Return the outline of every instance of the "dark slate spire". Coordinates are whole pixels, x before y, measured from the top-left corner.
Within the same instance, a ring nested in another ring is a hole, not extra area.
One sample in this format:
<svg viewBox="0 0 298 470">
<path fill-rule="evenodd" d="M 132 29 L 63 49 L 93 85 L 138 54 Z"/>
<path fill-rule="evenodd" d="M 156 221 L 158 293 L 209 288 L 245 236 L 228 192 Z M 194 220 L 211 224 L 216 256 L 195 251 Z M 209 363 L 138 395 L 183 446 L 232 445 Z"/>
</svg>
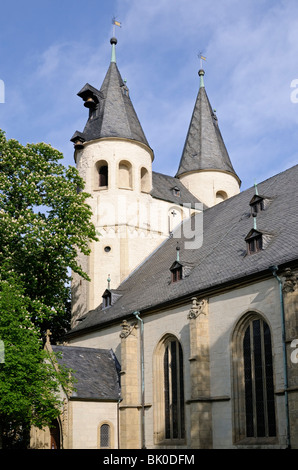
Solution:
<svg viewBox="0 0 298 470">
<path fill-rule="evenodd" d="M 117 43 L 117 39 L 113 37 L 110 42 L 112 46 L 111 62 L 101 87 L 99 91 L 87 83 L 78 94 L 84 101 L 84 105 L 89 109 L 89 118 L 83 132 L 76 131 L 71 140 L 75 143 L 79 141 L 82 142 L 108 137 L 112 137 L 125 138 L 138 141 L 150 147 L 142 128 L 129 96 L 129 91 L 119 72 L 116 62 L 116 58 L 115 47 Z"/>
<path fill-rule="evenodd" d="M 218 170 L 231 173 L 239 179 L 234 170 L 218 126 L 217 116 L 211 107 L 204 85 L 204 72 L 201 68 L 199 72 L 200 80 L 200 86 L 192 116 L 177 174 L 178 177 L 185 173 L 203 170 Z"/>
</svg>

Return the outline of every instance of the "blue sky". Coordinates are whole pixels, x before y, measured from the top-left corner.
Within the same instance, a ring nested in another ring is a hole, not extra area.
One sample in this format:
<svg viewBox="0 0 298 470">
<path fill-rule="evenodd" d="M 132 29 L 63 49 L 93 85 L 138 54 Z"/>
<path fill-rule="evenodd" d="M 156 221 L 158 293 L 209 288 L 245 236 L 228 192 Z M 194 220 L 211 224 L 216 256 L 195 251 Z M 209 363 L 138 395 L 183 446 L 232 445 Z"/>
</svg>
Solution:
<svg viewBox="0 0 298 470">
<path fill-rule="evenodd" d="M 221 131 L 234 167 L 240 178 L 244 189 L 298 163 L 298 108 L 296 88 L 290 87 L 293 81 L 298 79 L 298 2 L 294 0 L 104 0 L 38 0 L 6 0 L 1 2 L 0 56 L 0 79 L 5 83 L 5 102 L 0 104 L 0 126 L 6 133 L 8 138 L 14 138 L 25 144 L 29 142 L 47 142 L 64 153 L 64 165 L 73 165 L 73 145 L 69 140 L 76 130 L 82 131 L 87 119 L 87 111 L 77 93 L 87 83 L 100 88 L 110 61 L 111 20 L 114 15 L 123 25 L 116 29 L 117 43 L 117 63 L 122 77 L 127 80 L 131 98 L 149 143 L 155 154 L 153 170 L 175 176 L 181 155 L 199 85 L 198 71 L 200 67 L 198 55 L 201 50 L 208 59 L 204 64 L 206 90 L 212 105 L 216 110 Z"/>
</svg>

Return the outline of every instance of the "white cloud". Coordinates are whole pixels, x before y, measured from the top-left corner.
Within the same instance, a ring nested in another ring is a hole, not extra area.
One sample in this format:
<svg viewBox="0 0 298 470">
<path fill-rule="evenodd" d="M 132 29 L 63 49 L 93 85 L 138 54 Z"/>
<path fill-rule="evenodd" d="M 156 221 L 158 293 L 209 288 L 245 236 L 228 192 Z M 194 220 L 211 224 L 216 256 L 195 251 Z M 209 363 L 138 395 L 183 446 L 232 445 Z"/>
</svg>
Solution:
<svg viewBox="0 0 298 470">
<path fill-rule="evenodd" d="M 285 136 L 285 141 L 276 143 L 275 139 L 282 139 L 282 132 L 298 125 L 298 106 L 290 102 L 291 82 L 297 76 L 296 59 L 298 52 L 298 5 L 293 1 L 282 2 L 262 1 L 191 1 L 165 0 L 155 3 L 146 0 L 121 2 L 123 13 L 128 6 L 128 11 L 123 17 L 124 28 L 121 33 L 126 55 L 127 68 L 136 71 L 131 84 L 136 97 L 134 104 L 143 114 L 144 130 L 149 132 L 152 137 L 151 145 L 155 148 L 156 157 L 168 161 L 169 173 L 173 167 L 173 156 L 177 166 L 180 158 L 177 151 L 182 149 L 198 87 L 197 70 L 200 64 L 196 56 L 201 48 L 207 56 L 205 83 L 210 102 L 217 110 L 221 130 L 235 167 L 245 174 L 240 174 L 245 186 L 253 184 L 252 160 L 263 172 L 281 166 L 277 150 L 282 148 L 284 167 L 294 160 L 292 148 L 288 143 L 289 131 Z M 151 114 L 148 105 L 141 104 L 147 99 L 142 92 L 150 89 Z M 189 113 L 186 124 L 185 110 Z"/>
<path fill-rule="evenodd" d="M 233 163 L 245 185 L 253 184 L 255 164 L 262 174 L 295 161 L 295 148 L 298 144 L 298 105 L 291 102 L 291 81 L 298 77 L 296 58 L 298 54 L 298 6 L 294 0 L 281 1 L 263 0 L 212 0 L 118 0 L 112 13 L 104 1 L 107 24 L 115 12 L 123 28 L 116 28 L 117 43 L 117 61 L 122 77 L 127 79 L 131 98 L 149 142 L 155 153 L 155 170 L 174 174 L 178 166 L 199 85 L 197 72 L 200 65 L 197 55 L 201 49 L 207 57 L 205 81 L 206 89 L 212 105 L 217 111 L 220 127 Z M 110 37 L 105 30 L 99 30 L 96 18 L 90 18 L 90 30 L 78 37 L 76 25 L 72 24 L 73 34 L 66 36 L 53 25 L 53 41 L 35 49 L 31 48 L 24 60 L 26 67 L 19 65 L 18 74 L 6 85 L 6 93 L 11 99 L 0 110 L 4 118 L 5 128 L 25 137 L 26 141 L 48 141 L 72 156 L 69 139 L 76 129 L 83 130 L 88 114 L 76 94 L 87 82 L 96 87 L 100 87 L 108 67 L 110 58 Z M 86 8 L 92 9 L 86 0 Z"/>
</svg>

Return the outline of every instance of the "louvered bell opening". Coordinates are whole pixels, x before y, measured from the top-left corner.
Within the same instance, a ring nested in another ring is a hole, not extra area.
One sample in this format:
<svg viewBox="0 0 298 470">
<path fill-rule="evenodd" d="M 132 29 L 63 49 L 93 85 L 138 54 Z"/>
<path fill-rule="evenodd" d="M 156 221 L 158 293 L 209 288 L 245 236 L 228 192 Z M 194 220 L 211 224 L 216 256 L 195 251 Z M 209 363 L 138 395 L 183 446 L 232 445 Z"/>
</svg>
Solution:
<svg viewBox="0 0 298 470">
<path fill-rule="evenodd" d="M 82 141 L 78 139 L 78 140 L 75 141 L 74 144 L 75 149 L 78 150 L 83 149 L 84 145 L 83 147 L 83 143 Z"/>
<path fill-rule="evenodd" d="M 96 103 L 92 97 L 88 97 L 84 104 L 85 107 L 89 109 L 94 109 L 96 105 Z"/>
</svg>

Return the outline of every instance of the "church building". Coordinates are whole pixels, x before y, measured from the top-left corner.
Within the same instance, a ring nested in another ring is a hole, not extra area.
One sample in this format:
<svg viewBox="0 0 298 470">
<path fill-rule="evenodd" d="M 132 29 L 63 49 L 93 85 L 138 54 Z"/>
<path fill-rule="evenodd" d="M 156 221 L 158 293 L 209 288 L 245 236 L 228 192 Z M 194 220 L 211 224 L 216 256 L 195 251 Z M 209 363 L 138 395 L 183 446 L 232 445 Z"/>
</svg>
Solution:
<svg viewBox="0 0 298 470">
<path fill-rule="evenodd" d="M 82 267 L 90 278 L 90 283 L 74 273 L 72 285 L 72 328 L 58 345 L 45 344 L 49 351 L 60 353 L 58 360 L 72 369 L 77 380 L 73 393 L 61 389 L 63 405 L 60 419 L 47 430 L 32 429 L 31 448 L 98 449 L 212 449 L 298 448 L 298 236 L 298 165 L 240 193 L 241 181 L 234 169 L 219 128 L 218 120 L 206 94 L 204 70 L 199 70 L 198 91 L 177 173 L 171 176 L 152 171 L 154 153 L 148 142 L 131 100 L 128 88 L 119 71 L 116 60 L 116 40 L 113 36 L 111 40 L 111 60 L 100 90 L 87 83 L 78 93 L 89 113 L 85 128 L 73 134 L 75 164 L 85 183 L 99 240 L 91 245 L 91 255 L 79 257 Z"/>
</svg>

